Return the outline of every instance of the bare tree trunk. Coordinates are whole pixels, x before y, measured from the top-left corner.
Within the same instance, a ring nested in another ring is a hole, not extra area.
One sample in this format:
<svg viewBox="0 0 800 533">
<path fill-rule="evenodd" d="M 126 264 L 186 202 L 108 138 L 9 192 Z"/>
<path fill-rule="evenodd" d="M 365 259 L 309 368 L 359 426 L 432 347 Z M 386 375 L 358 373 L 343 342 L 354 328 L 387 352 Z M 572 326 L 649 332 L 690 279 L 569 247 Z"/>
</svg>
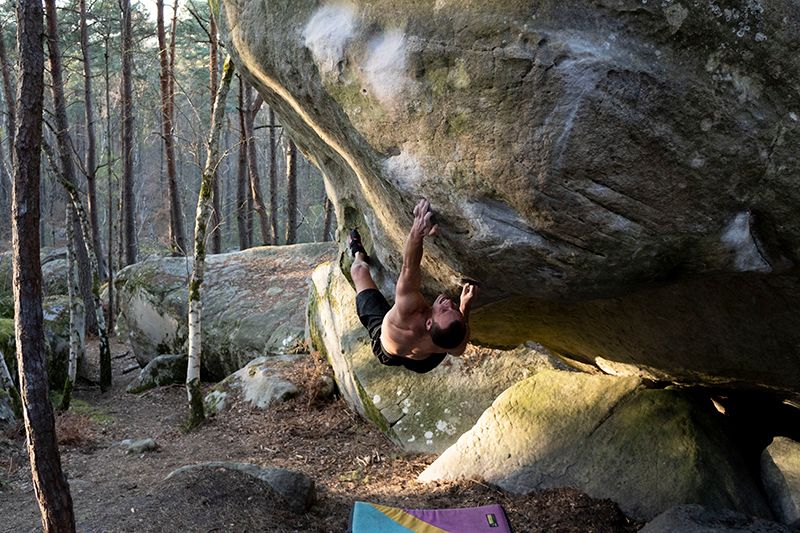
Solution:
<svg viewBox="0 0 800 533">
<path fill-rule="evenodd" d="M 122 34 L 122 80 L 121 95 L 122 117 L 122 163 L 123 171 L 122 182 L 123 224 L 121 229 L 124 241 L 124 265 L 136 264 L 137 258 L 137 241 L 136 243 L 134 180 L 133 169 L 133 125 L 132 102 L 132 80 L 131 76 L 132 68 L 132 38 L 130 0 L 120 0 L 123 21 Z"/>
<path fill-rule="evenodd" d="M 69 350 L 68 369 L 61 400 L 58 410 L 67 411 L 69 407 L 77 372 L 77 361 L 84 356 L 85 320 L 85 312 L 80 293 L 75 253 L 75 237 L 73 220 L 74 216 L 74 210 L 68 202 L 66 210 L 68 281 L 69 333 Z"/>
<path fill-rule="evenodd" d="M 218 84 L 218 41 L 216 21 L 213 8 L 210 13 L 210 18 L 209 33 L 210 39 L 209 62 L 210 88 L 210 103 L 213 109 L 214 100 L 217 92 Z M 213 181 L 213 208 L 211 216 L 211 226 L 212 230 L 211 237 L 211 253 L 218 254 L 222 252 L 222 233 L 220 225 L 221 221 L 220 183 L 217 177 L 217 169 L 215 166 L 214 171 L 215 175 Z"/>
<path fill-rule="evenodd" d="M 270 222 L 272 237 L 272 245 L 279 245 L 279 240 L 277 192 L 277 156 L 276 123 L 274 111 L 270 107 L 269 112 L 269 171 L 270 193 Z"/>
<path fill-rule="evenodd" d="M 184 238 L 183 220 L 175 168 L 175 156 L 173 126 L 172 74 L 170 66 L 171 61 L 166 42 L 163 11 L 164 5 L 163 0 L 157 0 L 157 33 L 159 46 L 161 99 L 162 105 L 162 136 L 165 150 L 168 182 L 168 195 L 170 218 L 170 241 L 173 255 L 186 255 L 187 250 Z M 170 47 L 170 48 L 174 56 L 174 48 Z M 174 43 L 174 27 L 172 39 Z M 175 8 L 177 11 L 177 2 Z"/>
<path fill-rule="evenodd" d="M 4 41 L 2 33 L 0 33 L 0 72 L 2 72 L 3 97 L 5 104 L 6 128 L 6 139 L 9 155 L 9 159 L 13 158 L 14 149 L 13 146 L 13 138 L 15 130 L 16 118 L 16 114 L 14 97 L 9 65 L 8 65 Z M 3 168 L 0 172 L 0 177 L 3 196 L 1 208 L 3 213 L 10 213 L 11 187 L 11 176 L 6 174 L 6 169 L 1 153 L 0 155 L 0 164 Z M 4 236 L 7 230 L 0 230 Z"/>
<path fill-rule="evenodd" d="M 326 197 L 324 204 L 324 221 L 321 241 L 325 242 L 330 240 L 330 236 L 332 223 L 333 207 L 332 203 L 330 199 Z"/>
<path fill-rule="evenodd" d="M 12 224 L 16 346 L 29 459 L 31 464 L 32 480 L 42 519 L 44 532 L 76 531 L 69 486 L 62 471 L 55 432 L 55 422 L 49 397 L 45 355 L 42 304 L 42 286 L 38 226 L 40 214 L 39 194 L 42 123 L 44 58 L 41 39 L 44 34 L 42 6 L 40 2 L 18 2 L 16 6 L 17 18 L 17 40 L 20 59 L 19 92 L 17 107 L 20 111 L 18 128 L 15 133 L 13 166 L 15 175 Z"/>
<path fill-rule="evenodd" d="M 91 226 L 93 244 L 98 255 L 98 266 L 100 270 L 100 279 L 105 280 L 106 278 L 98 218 L 99 207 L 96 194 L 96 142 L 94 112 L 92 99 L 91 74 L 91 67 L 88 40 L 88 29 L 86 19 L 86 0 L 80 0 L 80 32 L 81 48 L 83 59 L 84 81 L 84 101 L 86 124 L 87 145 L 85 166 L 87 181 L 87 203 Z"/>
<path fill-rule="evenodd" d="M 106 160 L 107 182 L 108 206 L 108 254 L 107 258 L 108 270 L 108 302 L 109 307 L 108 320 L 108 331 L 110 337 L 114 330 L 115 313 L 114 294 L 114 264 L 113 260 L 114 240 L 114 229 L 115 223 L 113 207 L 114 201 L 112 182 L 112 136 L 110 112 L 109 41 L 108 34 L 105 38 L 104 60 L 105 74 L 106 131 Z"/>
<path fill-rule="evenodd" d="M 206 225 L 211 204 L 211 196 L 213 189 L 212 181 L 216 175 L 214 169 L 219 165 L 219 139 L 221 133 L 226 99 L 234 69 L 232 60 L 228 57 L 225 61 L 221 83 L 213 107 L 212 120 L 208 142 L 207 156 L 203 172 L 201 187 L 197 205 L 195 222 L 194 259 L 192 275 L 189 285 L 189 313 L 188 317 L 189 341 L 187 378 L 186 382 L 190 414 L 188 424 L 191 428 L 201 423 L 205 419 L 202 394 L 200 386 L 200 371 L 202 340 L 201 320 L 202 316 L 202 286 L 204 278 Z"/>
<path fill-rule="evenodd" d="M 0 32 L 0 71 L 2 74 L 2 80 L 4 100 L 6 105 L 6 126 L 7 136 L 6 140 L 8 145 L 9 157 L 13 157 L 14 151 L 13 138 L 16 126 L 16 109 L 14 97 L 14 91 L 10 73 L 10 68 L 7 59 L 4 40 Z"/>
<path fill-rule="evenodd" d="M 245 124 L 245 118 L 243 90 L 244 81 L 239 76 L 238 110 L 240 134 L 239 138 L 237 196 L 237 221 L 240 250 L 244 250 L 250 247 L 251 243 L 248 239 L 248 200 L 249 196 L 247 193 L 247 140 Z"/>
<path fill-rule="evenodd" d="M 262 197 L 256 145 L 254 133 L 254 124 L 255 118 L 264 100 L 258 95 L 255 101 L 251 103 L 252 95 L 252 88 L 249 84 L 245 84 L 245 106 L 248 111 L 245 124 L 248 149 L 248 166 L 250 178 L 250 183 L 251 193 L 254 209 L 257 213 L 259 217 L 262 245 L 270 245 L 271 241 L 269 220 Z"/>
<path fill-rule="evenodd" d="M 61 173 L 57 169 L 57 165 L 52 161 L 54 171 L 68 192 L 80 222 L 80 228 L 91 269 L 92 276 L 91 289 L 98 333 L 100 340 L 100 378 L 101 390 L 105 391 L 110 387 L 111 379 L 110 353 L 99 287 L 100 272 L 97 257 L 92 240 L 90 224 L 78 191 L 70 149 L 70 143 L 61 69 L 61 58 L 58 42 L 55 0 L 45 0 L 48 29 L 47 33 L 54 108 L 61 167 Z"/>
<path fill-rule="evenodd" d="M 295 145 L 291 139 L 288 139 L 286 155 L 287 187 L 287 221 L 286 244 L 296 244 L 297 215 L 297 150 Z"/>
</svg>

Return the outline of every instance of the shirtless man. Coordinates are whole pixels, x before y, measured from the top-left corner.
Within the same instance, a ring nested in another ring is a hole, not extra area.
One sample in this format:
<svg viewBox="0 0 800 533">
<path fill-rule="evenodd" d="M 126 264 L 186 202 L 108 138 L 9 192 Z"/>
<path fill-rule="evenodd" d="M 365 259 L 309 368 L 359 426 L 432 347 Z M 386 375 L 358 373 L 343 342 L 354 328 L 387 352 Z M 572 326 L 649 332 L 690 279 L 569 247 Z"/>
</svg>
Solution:
<svg viewBox="0 0 800 533">
<path fill-rule="evenodd" d="M 441 363 L 448 353 L 455 355 L 462 355 L 469 339 L 468 319 L 472 301 L 477 293 L 477 287 L 469 282 L 463 286 L 459 306 L 446 295 L 440 294 L 430 306 L 420 292 L 421 280 L 420 264 L 422 259 L 424 238 L 435 234 L 437 227 L 431 223 L 432 213 L 429 202 L 423 198 L 414 209 L 414 221 L 404 248 L 402 269 L 397 282 L 394 306 L 390 306 L 375 284 L 370 273 L 367 255 L 357 230 L 353 230 L 350 235 L 349 247 L 355 259 L 351 268 L 351 275 L 357 291 L 356 304 L 359 318 L 369 333 L 374 354 L 383 365 L 401 366 L 418 373 L 429 372 Z"/>
</svg>

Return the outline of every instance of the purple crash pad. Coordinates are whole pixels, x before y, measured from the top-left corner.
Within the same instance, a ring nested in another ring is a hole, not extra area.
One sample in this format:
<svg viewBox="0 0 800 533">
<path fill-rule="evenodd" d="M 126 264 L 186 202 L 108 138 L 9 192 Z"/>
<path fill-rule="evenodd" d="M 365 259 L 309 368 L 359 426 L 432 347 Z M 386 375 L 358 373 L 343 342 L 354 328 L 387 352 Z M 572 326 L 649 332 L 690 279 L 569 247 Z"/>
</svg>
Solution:
<svg viewBox="0 0 800 533">
<path fill-rule="evenodd" d="M 350 533 L 512 533 L 502 506 L 498 504 L 472 508 L 450 509 L 404 509 L 363 502 L 355 502 L 351 519 Z"/>
</svg>

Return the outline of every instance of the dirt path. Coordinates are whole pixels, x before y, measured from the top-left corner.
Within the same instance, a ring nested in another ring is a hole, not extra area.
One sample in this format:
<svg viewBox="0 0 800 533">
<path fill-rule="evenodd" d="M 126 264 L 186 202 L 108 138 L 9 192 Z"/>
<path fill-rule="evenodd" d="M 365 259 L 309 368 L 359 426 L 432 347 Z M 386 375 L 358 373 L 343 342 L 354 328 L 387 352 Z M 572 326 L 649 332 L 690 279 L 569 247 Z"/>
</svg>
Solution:
<svg viewBox="0 0 800 533">
<path fill-rule="evenodd" d="M 351 413 L 343 401 L 334 399 L 320 405 L 310 405 L 306 393 L 266 413 L 238 404 L 192 433 L 183 432 L 186 398 L 183 386 L 158 388 L 138 396 L 125 393 L 125 388 L 136 373 L 122 373 L 133 361 L 127 346 L 114 342 L 114 388 L 104 395 L 95 387 L 78 387 L 71 412 L 58 415 L 58 431 L 63 465 L 70 482 L 79 531 L 293 531 L 346 532 L 350 509 L 357 499 L 405 507 L 458 507 L 496 503 L 504 505 L 515 532 L 540 531 L 586 532 L 635 531 L 640 524 L 631 523 L 610 501 L 597 501 L 570 489 L 544 491 L 525 496 L 514 496 L 478 483 L 423 485 L 414 480 L 435 456 L 403 456 L 375 429 Z M 204 461 L 234 461 L 296 469 L 316 480 L 318 502 L 307 516 L 290 516 L 274 498 L 266 499 L 245 483 L 227 487 L 209 482 L 187 488 L 167 485 L 162 479 L 177 467 Z M 22 434 L 13 432 L 0 438 L 0 532 L 40 531 L 39 521 Z M 139 455 L 127 455 L 121 443 L 123 439 L 155 438 L 159 450 Z M 301 388 L 312 381 L 316 373 L 311 357 L 296 366 L 292 376 Z"/>
</svg>

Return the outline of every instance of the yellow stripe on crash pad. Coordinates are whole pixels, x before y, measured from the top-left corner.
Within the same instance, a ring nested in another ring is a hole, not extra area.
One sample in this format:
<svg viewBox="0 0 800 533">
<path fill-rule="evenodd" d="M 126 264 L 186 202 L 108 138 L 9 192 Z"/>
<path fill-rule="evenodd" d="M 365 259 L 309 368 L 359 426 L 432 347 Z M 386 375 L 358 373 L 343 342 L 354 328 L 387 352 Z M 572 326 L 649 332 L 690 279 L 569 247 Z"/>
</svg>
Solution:
<svg viewBox="0 0 800 533">
<path fill-rule="evenodd" d="M 389 507 L 375 504 L 370 504 L 375 508 L 400 525 L 409 529 L 415 533 L 448 533 L 447 531 L 430 524 L 398 508 Z"/>
</svg>

